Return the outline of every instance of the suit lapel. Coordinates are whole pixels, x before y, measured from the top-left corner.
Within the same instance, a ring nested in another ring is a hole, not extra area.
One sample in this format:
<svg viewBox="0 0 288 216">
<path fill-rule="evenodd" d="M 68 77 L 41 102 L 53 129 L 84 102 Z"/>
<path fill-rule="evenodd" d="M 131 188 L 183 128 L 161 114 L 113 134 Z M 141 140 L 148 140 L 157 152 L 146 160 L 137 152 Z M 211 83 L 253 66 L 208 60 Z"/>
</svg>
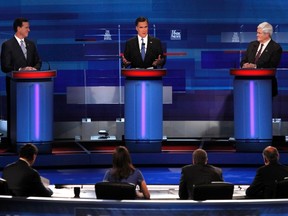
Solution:
<svg viewBox="0 0 288 216">
<path fill-rule="evenodd" d="M 152 44 L 152 42 L 151 38 L 148 34 L 147 45 L 146 55 L 150 53 Z"/>
<path fill-rule="evenodd" d="M 272 39 L 271 39 L 267 46 L 265 48 L 260 56 L 260 57 L 258 61 L 265 57 L 266 53 L 269 53 L 272 48 L 273 44 Z"/>
</svg>

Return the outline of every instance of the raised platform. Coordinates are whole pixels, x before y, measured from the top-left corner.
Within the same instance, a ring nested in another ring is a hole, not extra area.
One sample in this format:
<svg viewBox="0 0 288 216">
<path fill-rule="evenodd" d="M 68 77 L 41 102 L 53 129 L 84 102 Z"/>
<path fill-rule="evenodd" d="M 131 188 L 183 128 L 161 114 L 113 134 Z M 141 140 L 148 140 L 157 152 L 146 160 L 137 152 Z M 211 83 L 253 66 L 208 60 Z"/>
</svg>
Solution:
<svg viewBox="0 0 288 216">
<path fill-rule="evenodd" d="M 216 139 L 200 138 L 189 138 L 185 139 L 169 138 L 162 143 L 162 151 L 158 153 L 131 153 L 132 160 L 135 165 L 154 166 L 169 166 L 174 165 L 179 166 L 191 163 L 192 161 L 192 152 L 198 148 L 204 148 L 208 153 L 209 163 L 217 165 L 239 165 L 243 166 L 248 165 L 263 165 L 263 160 L 261 152 L 237 152 L 235 146 L 235 141 L 227 138 Z M 52 142 L 52 154 L 42 154 L 38 155 L 35 165 L 37 167 L 66 167 L 85 166 L 110 166 L 112 159 L 112 153 L 115 147 L 119 145 L 125 145 L 126 142 L 114 140 L 101 140 L 103 139 L 95 141 L 59 140 Z M 0 144 L 0 168 L 16 160 L 18 156 L 15 152 L 10 152 L 8 147 L 3 143 Z M 277 147 L 280 153 L 281 163 L 288 164 L 288 145 L 282 138 L 280 142 L 276 138 L 272 145 Z"/>
</svg>

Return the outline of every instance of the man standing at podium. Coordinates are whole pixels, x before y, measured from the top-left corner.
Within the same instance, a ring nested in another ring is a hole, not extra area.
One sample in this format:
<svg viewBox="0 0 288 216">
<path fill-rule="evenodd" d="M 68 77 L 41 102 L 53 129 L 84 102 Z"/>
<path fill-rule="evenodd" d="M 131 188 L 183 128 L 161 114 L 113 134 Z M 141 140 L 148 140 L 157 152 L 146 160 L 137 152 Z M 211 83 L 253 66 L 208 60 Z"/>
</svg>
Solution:
<svg viewBox="0 0 288 216">
<path fill-rule="evenodd" d="M 27 39 L 30 29 L 29 23 L 28 19 L 24 18 L 16 18 L 13 24 L 13 28 L 15 33 L 13 37 L 2 44 L 1 55 L 1 68 L 4 73 L 8 73 L 12 71 L 31 70 L 40 70 L 42 63 L 37 51 L 35 44 L 31 41 Z M 10 140 L 10 82 L 10 78 L 6 75 L 6 83 L 7 105 L 7 133 L 8 143 Z"/>
<path fill-rule="evenodd" d="M 241 62 L 241 68 L 277 68 L 280 62 L 282 53 L 282 49 L 279 44 L 272 40 L 273 29 L 272 25 L 267 22 L 263 22 L 258 25 L 257 30 L 257 40 L 250 43 L 243 58 Z M 272 95 L 275 96 L 278 94 L 277 80 L 274 76 L 272 79 Z"/>
<path fill-rule="evenodd" d="M 132 68 L 155 68 L 153 69 L 162 68 L 165 63 L 165 59 L 162 48 L 161 41 L 158 39 L 149 35 L 148 34 L 148 19 L 144 17 L 138 17 L 135 22 L 136 30 L 139 34 L 137 36 L 130 39 L 126 42 L 126 44 L 123 56 L 122 55 L 123 66 L 126 67 L 130 66 Z"/>
</svg>

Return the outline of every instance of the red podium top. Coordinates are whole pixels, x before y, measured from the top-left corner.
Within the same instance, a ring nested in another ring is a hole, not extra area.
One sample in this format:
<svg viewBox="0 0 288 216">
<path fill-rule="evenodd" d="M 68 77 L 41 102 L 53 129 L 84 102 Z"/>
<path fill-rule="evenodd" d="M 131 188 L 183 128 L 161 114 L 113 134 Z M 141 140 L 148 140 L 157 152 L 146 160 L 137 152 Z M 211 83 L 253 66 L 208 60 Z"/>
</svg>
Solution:
<svg viewBox="0 0 288 216">
<path fill-rule="evenodd" d="M 166 75 L 166 69 L 122 69 L 122 71 L 121 71 L 123 76 L 130 77 L 161 77 L 165 75 Z"/>
<path fill-rule="evenodd" d="M 259 76 L 274 76 L 276 73 L 276 69 L 259 69 L 255 68 L 251 69 L 241 68 L 243 69 L 230 69 L 230 73 L 231 75 L 240 76 L 247 76 L 245 77 L 254 76 L 252 77 Z"/>
<path fill-rule="evenodd" d="M 44 79 L 56 77 L 56 73 L 57 74 L 55 70 L 49 70 L 45 71 L 12 71 L 10 74 L 11 78 L 16 79 Z"/>
</svg>

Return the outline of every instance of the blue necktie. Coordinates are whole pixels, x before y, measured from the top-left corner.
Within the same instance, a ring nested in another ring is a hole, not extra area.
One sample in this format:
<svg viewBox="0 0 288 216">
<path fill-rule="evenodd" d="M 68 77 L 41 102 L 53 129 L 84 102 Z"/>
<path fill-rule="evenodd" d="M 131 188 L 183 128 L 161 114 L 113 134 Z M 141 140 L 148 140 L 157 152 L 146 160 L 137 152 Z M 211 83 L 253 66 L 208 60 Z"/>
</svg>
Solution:
<svg viewBox="0 0 288 216">
<path fill-rule="evenodd" d="M 141 40 L 142 40 L 141 49 L 141 53 L 142 59 L 144 62 L 145 56 L 145 45 L 143 37 Z"/>
<path fill-rule="evenodd" d="M 27 59 L 27 50 L 24 44 L 24 42 L 22 39 L 20 42 L 20 45 L 26 59 Z"/>
</svg>

